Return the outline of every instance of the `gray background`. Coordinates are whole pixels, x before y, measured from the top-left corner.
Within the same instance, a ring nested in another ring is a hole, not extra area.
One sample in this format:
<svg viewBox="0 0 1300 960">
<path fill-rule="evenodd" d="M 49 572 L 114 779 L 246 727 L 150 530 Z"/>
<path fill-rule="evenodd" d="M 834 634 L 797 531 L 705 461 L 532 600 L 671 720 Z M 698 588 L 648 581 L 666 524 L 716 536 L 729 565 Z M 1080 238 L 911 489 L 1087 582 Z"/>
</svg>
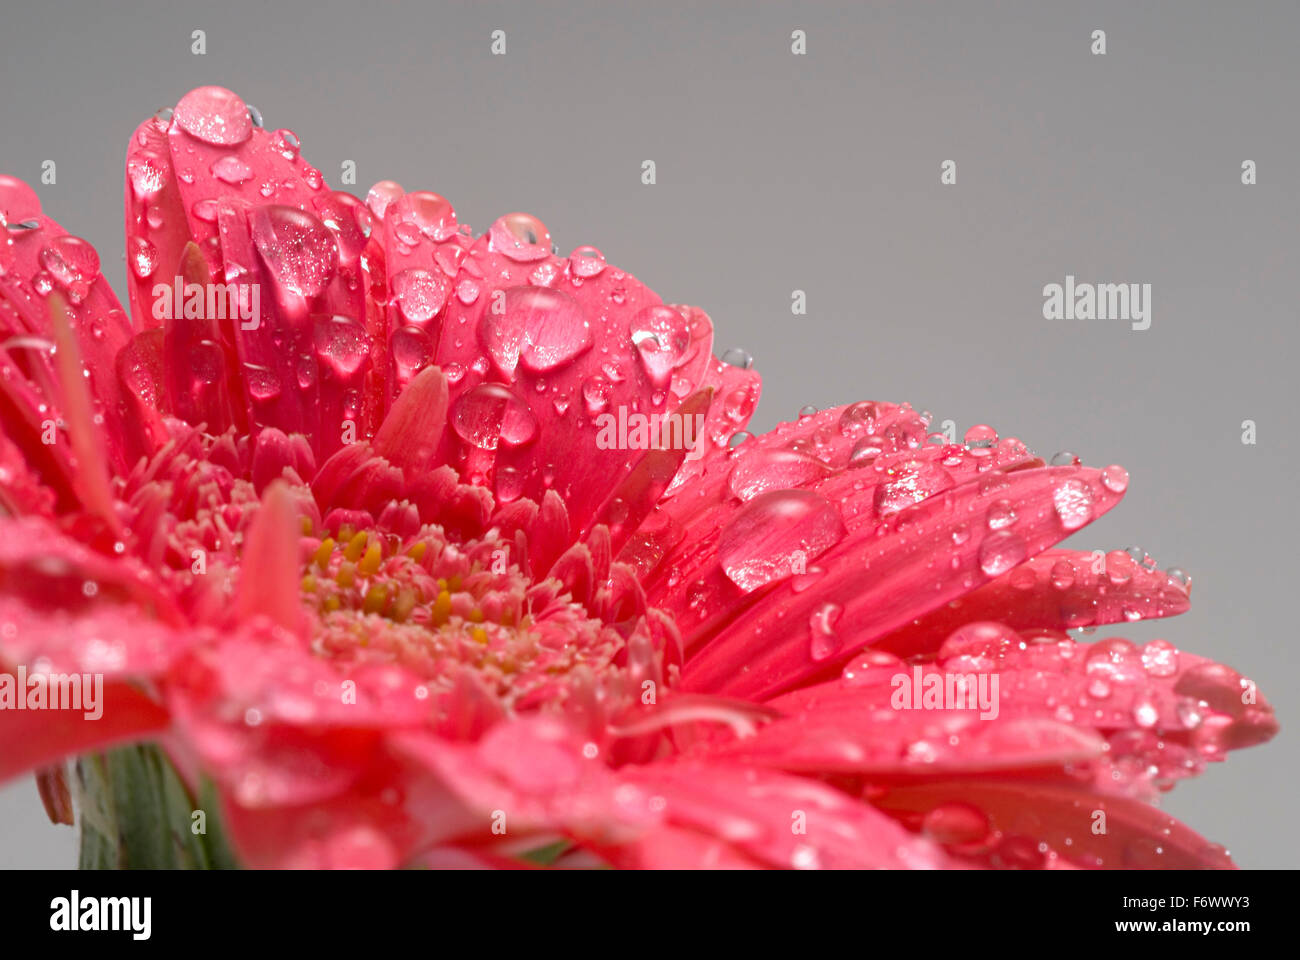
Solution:
<svg viewBox="0 0 1300 960">
<path fill-rule="evenodd" d="M 58 161 L 58 185 L 38 188 L 48 213 L 96 245 L 122 296 L 122 157 L 136 123 L 198 84 L 225 84 L 302 138 L 305 154 L 337 188 L 341 161 L 356 160 L 359 192 L 384 177 L 447 195 L 477 231 L 516 208 L 541 216 L 564 252 L 590 242 L 670 300 L 702 305 L 717 324 L 717 348 L 746 347 L 766 378 L 756 427 L 765 429 L 800 409 L 866 399 L 906 400 L 964 428 L 987 421 L 1046 455 L 1068 448 L 1096 465 L 1123 462 L 1134 478 L 1124 504 L 1070 542 L 1088 549 L 1142 544 L 1162 565 L 1182 565 L 1195 576 L 1194 609 L 1181 619 L 1114 630 L 1140 641 L 1163 635 L 1191 651 L 1215 655 L 1256 679 L 1277 708 L 1284 732 L 1269 745 L 1239 753 L 1167 797 L 1166 809 L 1231 850 L 1243 867 L 1300 866 L 1300 834 L 1295 825 L 1295 470 L 1296 235 L 1300 8 L 1293 3 L 935 4 L 255 3 L 0 3 L 0 170 L 37 183 L 43 159 Z M 1041 289 L 1070 273 L 1082 280 L 1153 284 L 1153 326 L 1139 333 L 1122 321 L 1044 321 Z M 74 831 L 48 826 L 30 780 L 0 790 L 0 866 L 71 865 Z M 507 30 L 508 55 L 489 55 L 489 32 Z M 792 29 L 808 31 L 808 55 L 790 55 Z M 207 56 L 190 55 L 191 30 L 207 30 Z M 1108 55 L 1090 55 L 1090 32 L 1107 30 Z M 939 185 L 942 160 L 958 162 L 957 186 Z M 790 294 L 807 290 L 808 316 L 791 317 Z M 1258 163 L 1258 186 L 1240 185 L 1243 159 Z M 641 160 L 656 160 L 658 185 L 640 184 Z M 1258 422 L 1258 445 L 1243 446 L 1240 422 Z"/>
</svg>

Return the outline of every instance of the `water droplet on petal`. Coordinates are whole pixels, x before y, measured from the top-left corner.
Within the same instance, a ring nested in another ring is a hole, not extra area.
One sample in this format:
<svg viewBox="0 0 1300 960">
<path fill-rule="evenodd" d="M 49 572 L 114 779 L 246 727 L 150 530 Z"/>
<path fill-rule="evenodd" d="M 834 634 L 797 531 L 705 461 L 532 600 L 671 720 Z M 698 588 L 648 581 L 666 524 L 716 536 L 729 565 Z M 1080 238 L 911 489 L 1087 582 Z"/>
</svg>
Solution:
<svg viewBox="0 0 1300 960">
<path fill-rule="evenodd" d="M 984 424 L 978 424 L 968 429 L 965 433 L 963 439 L 965 444 L 972 454 L 979 456 L 985 456 L 992 453 L 992 449 L 998 440 L 998 433 L 991 427 Z"/>
<path fill-rule="evenodd" d="M 400 384 L 405 385 L 433 360 L 433 346 L 429 336 L 417 327 L 409 326 L 400 328 L 391 335 L 389 352 Z"/>
<path fill-rule="evenodd" d="M 1141 656 L 1144 668 L 1150 675 L 1160 677 L 1168 677 L 1177 673 L 1179 665 L 1179 652 L 1171 643 L 1162 639 L 1157 639 L 1149 642 L 1143 647 Z"/>
<path fill-rule="evenodd" d="M 90 284 L 99 272 L 100 263 L 98 254 L 90 244 L 74 236 L 66 235 L 54 239 L 41 250 L 39 257 L 41 265 L 60 286 L 66 289 L 72 288 L 79 283 Z"/>
<path fill-rule="evenodd" d="M 231 185 L 240 185 L 252 177 L 252 169 L 235 155 L 226 155 L 215 161 L 211 166 L 211 173 L 216 179 Z"/>
<path fill-rule="evenodd" d="M 408 268 L 397 273 L 392 279 L 393 296 L 403 316 L 409 323 L 420 326 L 425 324 L 441 311 L 446 303 L 451 286 L 449 280 L 440 272 L 416 268 Z"/>
<path fill-rule="evenodd" d="M 783 449 L 767 450 L 760 449 L 736 463 L 728 479 L 728 489 L 739 499 L 747 501 L 767 491 L 779 488 L 803 486 L 826 475 L 829 469 L 818 460 L 797 452 Z"/>
<path fill-rule="evenodd" d="M 1122 493 L 1126 490 L 1129 480 L 1129 472 L 1119 465 L 1111 465 L 1104 468 L 1101 473 L 1102 482 L 1109 490 L 1115 493 Z"/>
<path fill-rule="evenodd" d="M 489 238 L 492 249 L 517 262 L 529 262 L 543 259 L 551 255 L 551 237 L 545 225 L 537 218 L 525 213 L 512 213 L 498 219 L 489 230 Z"/>
<path fill-rule="evenodd" d="M 834 655 L 841 648 L 842 640 L 835 632 L 835 625 L 842 612 L 842 606 L 828 601 L 819 607 L 811 614 L 809 625 L 811 636 L 810 655 L 814 661 L 823 661 Z"/>
<path fill-rule="evenodd" d="M 370 340 L 360 324 L 344 316 L 334 316 L 317 320 L 314 332 L 314 344 L 318 357 L 339 379 L 346 380 L 356 373 L 369 358 Z"/>
<path fill-rule="evenodd" d="M 152 275 L 158 266 L 159 256 L 157 249 L 150 241 L 138 236 L 131 236 L 128 241 L 128 257 L 133 274 L 140 279 L 146 279 Z"/>
<path fill-rule="evenodd" d="M 1026 559 L 1027 549 L 1023 540 L 1013 532 L 1004 530 L 992 534 L 981 543 L 979 550 L 979 562 L 981 570 L 988 576 L 998 576 L 1018 565 Z"/>
<path fill-rule="evenodd" d="M 145 154 L 132 156 L 128 161 L 127 169 L 134 195 L 138 200 L 146 200 L 159 192 L 166 184 L 167 161 Z"/>
<path fill-rule="evenodd" d="M 1092 516 L 1092 491 L 1087 483 L 1077 477 L 1065 481 L 1053 491 L 1054 507 L 1064 529 L 1071 531 L 1079 528 L 1088 523 Z"/>
<path fill-rule="evenodd" d="M 306 297 L 314 297 L 323 292 L 335 275 L 338 263 L 338 247 L 333 233 L 315 216 L 292 207 L 277 205 L 270 205 L 254 210 L 250 216 L 252 238 L 267 267 L 279 285 L 292 293 Z"/>
<path fill-rule="evenodd" d="M 720 359 L 725 364 L 741 369 L 750 369 L 753 364 L 753 358 L 749 353 L 742 349 L 738 348 L 731 348 L 726 351 Z"/>
<path fill-rule="evenodd" d="M 596 375 L 585 380 L 582 386 L 582 393 L 587 411 L 591 415 L 596 415 L 602 412 L 607 408 L 612 387 L 609 381 L 600 375 Z"/>
<path fill-rule="evenodd" d="M 400 184 L 390 180 L 384 180 L 376 183 L 369 189 L 366 199 L 366 204 L 376 218 L 382 220 L 388 207 L 405 193 Z"/>
<path fill-rule="evenodd" d="M 870 433 L 874 428 L 876 420 L 880 414 L 879 405 L 871 401 L 862 401 L 846 407 L 841 414 L 838 425 L 842 436 L 851 437 L 863 432 Z"/>
<path fill-rule="evenodd" d="M 253 126 L 246 104 L 234 93 L 221 87 L 208 86 L 195 89 L 184 96 L 174 110 L 172 121 L 187 133 L 199 140 L 216 145 L 232 146 L 242 143 L 252 135 Z"/>
<path fill-rule="evenodd" d="M 684 361 L 691 344 L 690 328 L 686 319 L 679 311 L 661 305 L 654 305 L 641 310 L 630 323 L 631 337 L 641 363 L 653 385 L 662 389 L 668 384 L 672 371 Z"/>
<path fill-rule="evenodd" d="M 538 423 L 528 404 L 505 386 L 492 383 L 481 383 L 458 397 L 452 408 L 450 422 L 457 435 L 464 441 L 484 450 L 496 450 L 499 443 L 509 447 L 521 446 L 533 440 L 537 434 Z"/>
<path fill-rule="evenodd" d="M 869 650 L 855 655 L 844 667 L 841 674 L 841 684 L 849 686 L 860 686 L 878 682 L 892 676 L 900 669 L 904 667 L 903 661 L 897 656 L 884 651 Z"/>
<path fill-rule="evenodd" d="M 724 571 L 730 580 L 746 592 L 792 575 L 798 554 L 803 561 L 814 559 L 840 541 L 846 532 L 838 509 L 819 493 L 802 490 L 775 490 L 760 495 L 746 504 L 729 520 L 719 536 L 718 557 Z"/>
<path fill-rule="evenodd" d="M 930 461 L 910 460 L 893 464 L 885 471 L 884 478 L 874 491 L 873 500 L 877 515 L 883 517 L 896 513 L 954 486 L 955 482 L 950 474 L 942 467 Z"/>
<path fill-rule="evenodd" d="M 597 248 L 590 246 L 583 246 L 574 250 L 570 256 L 570 268 L 574 275 L 583 278 L 588 278 L 599 275 L 606 268 L 606 262 L 603 254 Z"/>
<path fill-rule="evenodd" d="M 1062 559 L 1054 563 L 1050 571 L 1050 580 L 1055 589 L 1066 590 L 1075 583 L 1076 574 L 1073 564 L 1067 559 Z"/>
</svg>

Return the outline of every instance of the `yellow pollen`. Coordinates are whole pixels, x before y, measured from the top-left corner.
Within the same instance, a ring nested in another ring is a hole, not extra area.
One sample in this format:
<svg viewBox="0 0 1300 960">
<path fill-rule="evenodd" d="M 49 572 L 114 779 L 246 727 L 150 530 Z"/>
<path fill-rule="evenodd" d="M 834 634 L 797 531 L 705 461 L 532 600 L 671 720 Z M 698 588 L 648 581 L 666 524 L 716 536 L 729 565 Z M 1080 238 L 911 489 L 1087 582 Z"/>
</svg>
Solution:
<svg viewBox="0 0 1300 960">
<path fill-rule="evenodd" d="M 345 559 L 354 563 L 360 558 L 367 545 L 368 537 L 365 530 L 354 535 L 349 541 L 344 551 Z"/>
<path fill-rule="evenodd" d="M 355 564 L 351 562 L 345 562 L 340 565 L 336 578 L 336 581 L 341 587 L 348 588 L 352 586 L 355 580 Z"/>
<path fill-rule="evenodd" d="M 406 551 L 408 555 L 417 562 L 420 562 L 427 551 L 428 545 L 427 541 L 419 541 L 413 545 Z"/>
<path fill-rule="evenodd" d="M 382 613 L 388 601 L 388 586 L 384 584 L 375 584 L 367 591 L 363 603 L 363 613 Z"/>
<path fill-rule="evenodd" d="M 435 626 L 441 626 L 447 623 L 451 610 L 451 594 L 445 589 L 441 589 L 430 611 L 431 621 Z"/>
<path fill-rule="evenodd" d="M 301 589 L 305 592 L 315 592 L 317 584 L 315 576 L 309 573 L 302 578 L 301 585 Z"/>
<path fill-rule="evenodd" d="M 482 623 L 485 618 L 482 610 L 478 608 L 474 608 L 470 613 L 468 617 L 469 621 L 475 623 Z"/>
<path fill-rule="evenodd" d="M 471 630 L 471 635 L 474 641 L 480 644 L 486 645 L 488 641 L 488 636 L 486 630 L 480 627 L 476 627 Z"/>
<path fill-rule="evenodd" d="M 330 558 L 335 548 L 336 544 L 333 538 L 326 538 L 321 543 L 313 556 L 313 562 L 322 569 L 326 568 Z"/>
<path fill-rule="evenodd" d="M 360 561 L 357 566 L 358 573 L 367 577 L 374 575 L 378 571 L 382 558 L 382 551 L 379 543 L 371 544 Z"/>
</svg>

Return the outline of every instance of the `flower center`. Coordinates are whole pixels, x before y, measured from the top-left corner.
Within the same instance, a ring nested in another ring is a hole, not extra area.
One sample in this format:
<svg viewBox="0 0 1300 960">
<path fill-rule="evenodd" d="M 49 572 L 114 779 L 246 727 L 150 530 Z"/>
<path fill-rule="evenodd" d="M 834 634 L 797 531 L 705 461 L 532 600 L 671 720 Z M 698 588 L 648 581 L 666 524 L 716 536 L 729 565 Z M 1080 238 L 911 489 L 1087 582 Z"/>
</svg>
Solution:
<svg viewBox="0 0 1300 960">
<path fill-rule="evenodd" d="M 492 536 L 463 543 L 450 542 L 440 528 L 431 526 L 408 538 L 374 529 L 355 531 L 345 526 L 334 536 L 323 539 L 305 565 L 302 581 L 303 602 L 318 618 L 312 641 L 315 653 L 341 664 L 394 663 L 413 671 L 434 688 L 450 688 L 466 667 L 473 670 L 483 687 L 507 706 L 518 706 L 532 695 L 553 687 L 583 663 L 600 672 L 623 645 L 618 632 L 590 616 L 583 605 L 536 588 L 510 556 L 511 544 Z M 538 601 L 545 605 L 539 612 L 532 608 Z"/>
</svg>

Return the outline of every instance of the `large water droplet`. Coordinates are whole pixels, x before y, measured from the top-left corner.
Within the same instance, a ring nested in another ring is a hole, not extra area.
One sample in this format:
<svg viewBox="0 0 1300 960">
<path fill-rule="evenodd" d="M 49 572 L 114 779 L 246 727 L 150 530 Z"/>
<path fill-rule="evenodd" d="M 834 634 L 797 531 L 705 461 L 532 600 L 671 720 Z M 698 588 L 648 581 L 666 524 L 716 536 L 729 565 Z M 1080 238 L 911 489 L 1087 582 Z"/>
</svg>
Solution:
<svg viewBox="0 0 1300 960">
<path fill-rule="evenodd" d="M 528 404 L 504 385 L 483 382 L 457 398 L 451 412 L 451 425 L 461 439 L 481 449 L 496 450 L 499 443 L 509 447 L 521 446 L 536 438 L 538 423 Z"/>
<path fill-rule="evenodd" d="M 211 173 L 216 179 L 231 185 L 240 185 L 252 177 L 252 169 L 235 155 L 226 155 L 215 161 L 211 166 Z"/>
<path fill-rule="evenodd" d="M 392 277 L 393 296 L 404 318 L 411 324 L 422 326 L 442 311 L 451 288 L 450 282 L 441 272 L 409 267 Z"/>
<path fill-rule="evenodd" d="M 724 571 L 730 580 L 746 592 L 792 575 L 797 559 L 806 563 L 838 543 L 846 533 L 838 509 L 819 493 L 801 490 L 775 490 L 761 495 L 744 505 L 728 522 L 719 536 L 718 557 Z"/>
<path fill-rule="evenodd" d="M 416 191 L 400 197 L 393 206 L 392 210 L 398 222 L 415 228 L 416 234 L 413 240 L 403 242 L 416 243 L 421 235 L 440 241 L 445 240 L 456 232 L 458 226 L 454 209 L 449 201 L 437 194 L 427 191 Z"/>
<path fill-rule="evenodd" d="M 979 456 L 986 456 L 991 454 L 994 446 L 998 440 L 998 433 L 991 427 L 984 424 L 978 424 L 968 429 L 965 433 L 963 439 L 965 444 L 972 454 Z"/>
<path fill-rule="evenodd" d="M 177 105 L 172 118 L 173 122 L 190 135 L 207 143 L 230 146 L 242 143 L 252 135 L 253 126 L 246 104 L 234 93 L 221 87 L 205 86 L 194 90 L 185 95 Z"/>
<path fill-rule="evenodd" d="M 129 158 L 127 168 L 135 197 L 140 200 L 146 200 L 160 191 L 166 184 L 166 161 L 146 154 L 139 154 Z"/>
<path fill-rule="evenodd" d="M 399 183 L 389 180 L 376 182 L 367 192 L 366 204 L 377 219 L 382 220 L 388 207 L 399 198 L 404 195 L 404 190 Z"/>
<path fill-rule="evenodd" d="M 668 383 L 673 370 L 683 362 L 691 343 L 690 327 L 686 319 L 679 311 L 661 305 L 645 307 L 633 318 L 630 328 L 632 341 L 637 351 L 639 359 L 649 378 L 656 387 L 662 388 Z"/>
<path fill-rule="evenodd" d="M 545 225 L 537 218 L 525 213 L 512 213 L 498 219 L 489 230 L 489 238 L 492 249 L 517 262 L 529 262 L 543 259 L 551 255 L 551 237 Z"/>
<path fill-rule="evenodd" d="M 80 282 L 91 283 L 99 272 L 100 262 L 97 253 L 89 243 L 74 236 L 63 236 L 54 239 L 41 250 L 39 258 L 42 266 L 61 287 L 70 288 Z"/>
<path fill-rule="evenodd" d="M 314 331 L 314 344 L 318 357 L 338 378 L 346 380 L 358 371 L 369 358 L 370 340 L 360 324 L 343 315 L 318 319 Z"/>
<path fill-rule="evenodd" d="M 429 336 L 417 327 L 402 327 L 395 331 L 390 339 L 389 353 L 396 372 L 399 384 L 404 386 L 433 360 L 433 346 Z"/>
<path fill-rule="evenodd" d="M 910 460 L 891 465 L 886 471 L 883 479 L 874 492 L 873 501 L 878 516 L 888 516 L 954 486 L 955 482 L 949 473 L 939 465 L 930 461 Z"/>
<path fill-rule="evenodd" d="M 146 279 L 152 275 L 157 268 L 159 260 L 159 255 L 156 247 L 144 237 L 132 236 L 127 240 L 128 258 L 132 272 L 138 279 Z"/>
<path fill-rule="evenodd" d="M 991 534 L 981 544 L 979 550 L 979 562 L 981 570 L 988 576 L 999 576 L 1026 560 L 1027 549 L 1023 540 L 1013 532 L 1004 530 Z"/>
<path fill-rule="evenodd" d="M 1148 642 L 1142 649 L 1141 657 L 1145 670 L 1153 676 L 1166 677 L 1176 674 L 1179 667 L 1179 654 L 1177 648 L 1167 641 L 1162 639 L 1158 639 Z"/>
<path fill-rule="evenodd" d="M 591 347 L 591 333 L 579 303 L 567 294 L 548 288 L 521 286 L 506 290 L 501 312 L 491 309 L 485 311 L 479 324 L 479 340 L 499 370 L 511 378 L 521 361 L 526 369 L 538 373 L 549 371 L 566 365 Z"/>
<path fill-rule="evenodd" d="M 583 246 L 574 250 L 570 256 L 570 270 L 576 277 L 587 278 L 599 275 L 606 267 L 604 255 L 597 248 L 590 246 Z"/>
<path fill-rule="evenodd" d="M 803 486 L 828 474 L 829 470 L 823 463 L 802 453 L 784 449 L 758 450 L 737 462 L 728 479 L 729 491 L 740 499 L 747 501 L 767 491 L 782 488 Z"/>
<path fill-rule="evenodd" d="M 250 216 L 252 237 L 265 264 L 278 284 L 292 293 L 313 298 L 323 292 L 336 273 L 338 261 L 338 249 L 333 233 L 315 216 L 292 207 L 277 205 L 270 205 L 254 210 Z"/>
<path fill-rule="evenodd" d="M 1077 529 L 1088 523 L 1092 516 L 1092 490 L 1086 482 L 1075 477 L 1065 481 L 1053 491 L 1054 507 L 1064 529 L 1070 531 Z"/>
<path fill-rule="evenodd" d="M 1129 472 L 1119 465 L 1111 465 L 1104 468 L 1101 473 L 1102 482 L 1111 492 L 1122 493 L 1126 490 L 1129 480 Z"/>
</svg>

